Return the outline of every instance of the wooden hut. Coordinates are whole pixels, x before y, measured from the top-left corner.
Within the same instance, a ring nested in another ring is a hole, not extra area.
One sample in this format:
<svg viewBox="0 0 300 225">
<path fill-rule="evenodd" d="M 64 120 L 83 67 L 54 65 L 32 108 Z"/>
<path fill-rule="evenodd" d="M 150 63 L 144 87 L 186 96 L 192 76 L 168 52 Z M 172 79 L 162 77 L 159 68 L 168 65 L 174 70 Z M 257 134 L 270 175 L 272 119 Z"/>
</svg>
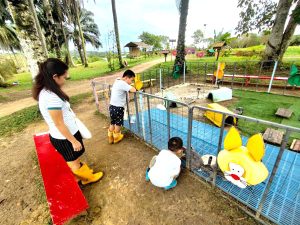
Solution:
<svg viewBox="0 0 300 225">
<path fill-rule="evenodd" d="M 224 42 L 218 42 L 214 43 L 212 47 L 215 51 L 216 56 L 216 60 L 218 61 L 219 55 L 221 50 L 227 45 L 226 42 L 222 41 Z"/>
<path fill-rule="evenodd" d="M 129 48 L 129 55 L 132 57 L 138 57 L 140 56 L 142 52 L 146 52 L 147 50 L 147 49 L 151 48 L 151 46 L 146 44 L 143 42 L 130 42 L 128 43 L 124 46 Z"/>
</svg>

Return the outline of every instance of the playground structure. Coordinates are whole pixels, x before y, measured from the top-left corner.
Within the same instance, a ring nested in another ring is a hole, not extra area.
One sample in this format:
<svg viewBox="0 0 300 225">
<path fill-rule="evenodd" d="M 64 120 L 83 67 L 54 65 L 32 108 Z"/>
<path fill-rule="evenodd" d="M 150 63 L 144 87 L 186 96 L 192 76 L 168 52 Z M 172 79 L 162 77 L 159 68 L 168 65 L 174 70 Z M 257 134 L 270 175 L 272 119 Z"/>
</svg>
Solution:
<svg viewBox="0 0 300 225">
<path fill-rule="evenodd" d="M 213 68 L 207 63 L 198 66 L 199 72 L 195 74 L 195 65 L 188 64 L 189 72 L 175 80 L 172 75 L 172 70 L 165 68 L 158 70 L 154 70 L 141 74 L 140 78 L 144 85 L 144 92 L 132 94 L 127 98 L 125 127 L 138 137 L 158 150 L 167 148 L 167 140 L 174 135 L 182 138 L 187 149 L 186 156 L 186 167 L 205 181 L 218 188 L 235 199 L 244 210 L 260 221 L 262 217 L 279 224 L 300 224 L 300 163 L 299 154 L 289 149 L 289 137 L 295 133 L 299 133 L 300 129 L 244 116 L 228 111 L 213 107 L 207 107 L 207 103 L 212 103 L 206 97 L 210 90 L 218 90 L 212 82 L 211 77 L 207 75 L 209 71 L 215 71 L 217 63 Z M 264 175 L 258 182 L 254 181 L 247 182 L 247 186 L 242 188 L 226 179 L 222 171 L 215 167 L 217 155 L 224 149 L 224 141 L 228 128 L 234 125 L 241 135 L 242 146 L 247 146 L 247 142 L 251 144 L 250 137 L 261 133 L 261 126 L 273 128 L 284 132 L 283 140 L 279 145 L 265 144 L 264 153 L 260 157 L 266 170 L 256 170 Z M 103 114 L 108 115 L 108 106 L 110 91 L 110 85 L 102 84 L 95 79 L 92 83 L 97 109 Z M 254 87 L 256 91 L 267 91 L 269 84 L 254 83 L 248 86 L 241 80 L 232 81 L 228 87 L 249 89 Z M 250 133 L 238 128 L 240 123 L 249 123 L 257 124 L 257 128 Z M 271 92 L 275 90 L 287 94 L 291 87 L 284 83 L 272 87 Z M 209 114 L 219 118 L 219 126 L 214 125 L 205 114 Z M 263 73 L 271 76 L 274 69 L 271 67 L 269 71 Z M 232 68 L 227 64 L 225 70 Z M 206 161 L 198 162 L 199 158 Z M 236 64 L 236 71 L 240 71 Z M 295 93 L 300 92 L 296 88 Z M 232 118 L 229 122 L 226 118 Z M 200 167 L 194 167 L 200 163 Z"/>
</svg>

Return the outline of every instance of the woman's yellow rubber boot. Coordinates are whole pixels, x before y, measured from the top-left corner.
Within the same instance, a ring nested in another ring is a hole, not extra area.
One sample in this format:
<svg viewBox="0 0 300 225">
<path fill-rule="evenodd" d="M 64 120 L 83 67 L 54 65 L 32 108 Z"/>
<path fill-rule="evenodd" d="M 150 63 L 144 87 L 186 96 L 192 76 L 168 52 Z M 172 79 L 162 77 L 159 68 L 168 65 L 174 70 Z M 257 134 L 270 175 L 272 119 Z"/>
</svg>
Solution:
<svg viewBox="0 0 300 225">
<path fill-rule="evenodd" d="M 113 132 L 109 130 L 108 131 L 108 140 L 109 144 L 113 144 L 114 142 Z"/>
<path fill-rule="evenodd" d="M 94 174 L 92 173 L 90 168 L 85 164 L 84 164 L 77 170 L 73 171 L 74 174 L 80 179 L 82 184 L 84 185 L 95 182 L 99 181 L 103 176 L 103 174 L 102 172 L 94 173 Z"/>
<path fill-rule="evenodd" d="M 115 144 L 121 141 L 124 137 L 124 136 L 121 132 L 117 133 L 114 132 L 113 134 L 114 144 Z"/>
</svg>

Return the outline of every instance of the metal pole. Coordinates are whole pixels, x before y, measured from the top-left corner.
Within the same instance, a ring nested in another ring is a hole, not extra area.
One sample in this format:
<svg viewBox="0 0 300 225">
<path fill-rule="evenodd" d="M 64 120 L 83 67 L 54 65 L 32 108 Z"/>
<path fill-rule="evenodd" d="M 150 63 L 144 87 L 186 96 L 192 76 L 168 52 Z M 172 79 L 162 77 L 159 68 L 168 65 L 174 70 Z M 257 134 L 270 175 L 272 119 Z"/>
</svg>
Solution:
<svg viewBox="0 0 300 225">
<path fill-rule="evenodd" d="M 262 209 L 265 202 L 271 186 L 279 165 L 284 151 L 291 131 L 288 129 L 287 129 L 283 139 L 283 141 L 281 145 L 280 150 L 277 157 L 272 171 L 269 179 L 265 190 L 262 197 L 258 208 L 255 216 L 257 217 L 255 218 L 259 218 L 261 214 Z"/>
<path fill-rule="evenodd" d="M 159 71 L 160 81 L 160 91 L 162 91 L 162 71 L 161 67 Z"/>
<path fill-rule="evenodd" d="M 150 102 L 149 97 L 150 99 L 149 95 L 147 95 L 147 99 L 148 113 L 149 126 L 150 140 L 151 145 L 153 144 L 152 135 L 152 131 L 151 116 L 150 106 Z"/>
<path fill-rule="evenodd" d="M 224 114 L 222 114 L 222 124 L 220 132 L 218 145 L 217 156 L 220 151 L 222 147 L 223 136 L 224 132 L 225 122 L 226 115 Z M 214 168 L 213 173 L 213 178 L 212 183 L 214 187 L 216 183 L 217 172 L 217 168 Z"/>
<path fill-rule="evenodd" d="M 218 63 L 217 71 L 216 76 L 215 86 L 217 86 L 218 76 L 218 75 L 220 68 L 220 63 Z"/>
<path fill-rule="evenodd" d="M 170 103 L 168 99 L 164 100 L 166 101 L 167 107 L 167 123 L 168 137 L 168 141 L 171 137 L 170 130 Z"/>
<path fill-rule="evenodd" d="M 137 124 L 138 132 L 140 135 L 140 129 L 139 118 L 138 105 L 137 98 L 137 94 L 135 91 L 134 95 L 134 99 L 136 112 L 136 122 Z"/>
<path fill-rule="evenodd" d="M 231 83 L 231 89 L 233 89 L 234 76 L 235 76 L 236 71 L 236 67 L 237 63 L 235 61 L 234 65 L 234 69 L 232 78 Z"/>
<path fill-rule="evenodd" d="M 144 109 L 143 105 L 144 105 L 143 101 L 143 97 L 142 93 L 139 93 L 139 100 L 141 112 L 142 128 L 142 132 L 144 140 L 146 140 L 145 128 L 144 117 Z"/>
<path fill-rule="evenodd" d="M 186 75 L 185 64 L 185 60 L 183 66 L 184 66 L 183 71 L 184 85 L 186 81 Z"/>
<path fill-rule="evenodd" d="M 190 171 L 191 167 L 191 149 L 192 135 L 192 131 L 193 125 L 192 127 L 193 117 L 193 109 L 195 108 L 191 107 L 193 108 L 188 108 L 188 128 L 187 141 L 186 158 L 186 166 Z"/>
<path fill-rule="evenodd" d="M 269 84 L 268 93 L 270 93 L 271 88 L 275 73 L 277 68 L 278 62 L 279 61 L 275 61 L 275 62 L 272 74 L 271 79 Z"/>
<path fill-rule="evenodd" d="M 131 121 L 129 109 L 129 102 L 128 95 L 130 94 L 126 94 L 126 101 L 127 109 L 128 119 L 129 123 L 128 121 L 129 125 L 129 130 L 132 131 L 131 126 Z"/>
</svg>

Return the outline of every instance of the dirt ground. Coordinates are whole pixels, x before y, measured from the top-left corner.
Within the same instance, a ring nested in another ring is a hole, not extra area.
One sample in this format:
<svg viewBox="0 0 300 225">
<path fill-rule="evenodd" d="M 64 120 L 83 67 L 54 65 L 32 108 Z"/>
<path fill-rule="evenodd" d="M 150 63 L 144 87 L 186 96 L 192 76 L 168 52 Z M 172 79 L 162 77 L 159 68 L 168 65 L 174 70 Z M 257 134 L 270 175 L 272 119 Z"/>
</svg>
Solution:
<svg viewBox="0 0 300 225">
<path fill-rule="evenodd" d="M 77 114 L 90 129 L 93 135 L 93 139 L 85 141 L 86 151 L 86 159 L 94 169 L 104 171 L 105 175 L 100 182 L 84 187 L 83 192 L 87 199 L 90 206 L 86 214 L 78 217 L 67 223 L 71 225 L 82 225 L 86 224 L 99 225 L 138 224 L 142 225 L 155 224 L 168 224 L 172 225 L 183 224 L 256 224 L 256 222 L 239 209 L 230 201 L 223 198 L 220 194 L 198 180 L 189 171 L 183 171 L 178 180 L 178 185 L 174 190 L 166 191 L 155 187 L 144 180 L 144 172 L 155 151 L 128 134 L 122 143 L 114 145 L 109 145 L 106 139 L 107 119 L 95 114 L 95 106 L 92 99 L 86 99 L 81 105 L 74 109 Z M 41 177 L 35 154 L 35 149 L 32 134 L 48 130 L 46 124 L 42 121 L 31 125 L 25 130 L 10 137 L 0 138 L 1 147 L 0 164 L 0 214 L 0 224 L 11 225 L 36 225 L 51 224 L 51 221 L 46 201 Z"/>
</svg>

